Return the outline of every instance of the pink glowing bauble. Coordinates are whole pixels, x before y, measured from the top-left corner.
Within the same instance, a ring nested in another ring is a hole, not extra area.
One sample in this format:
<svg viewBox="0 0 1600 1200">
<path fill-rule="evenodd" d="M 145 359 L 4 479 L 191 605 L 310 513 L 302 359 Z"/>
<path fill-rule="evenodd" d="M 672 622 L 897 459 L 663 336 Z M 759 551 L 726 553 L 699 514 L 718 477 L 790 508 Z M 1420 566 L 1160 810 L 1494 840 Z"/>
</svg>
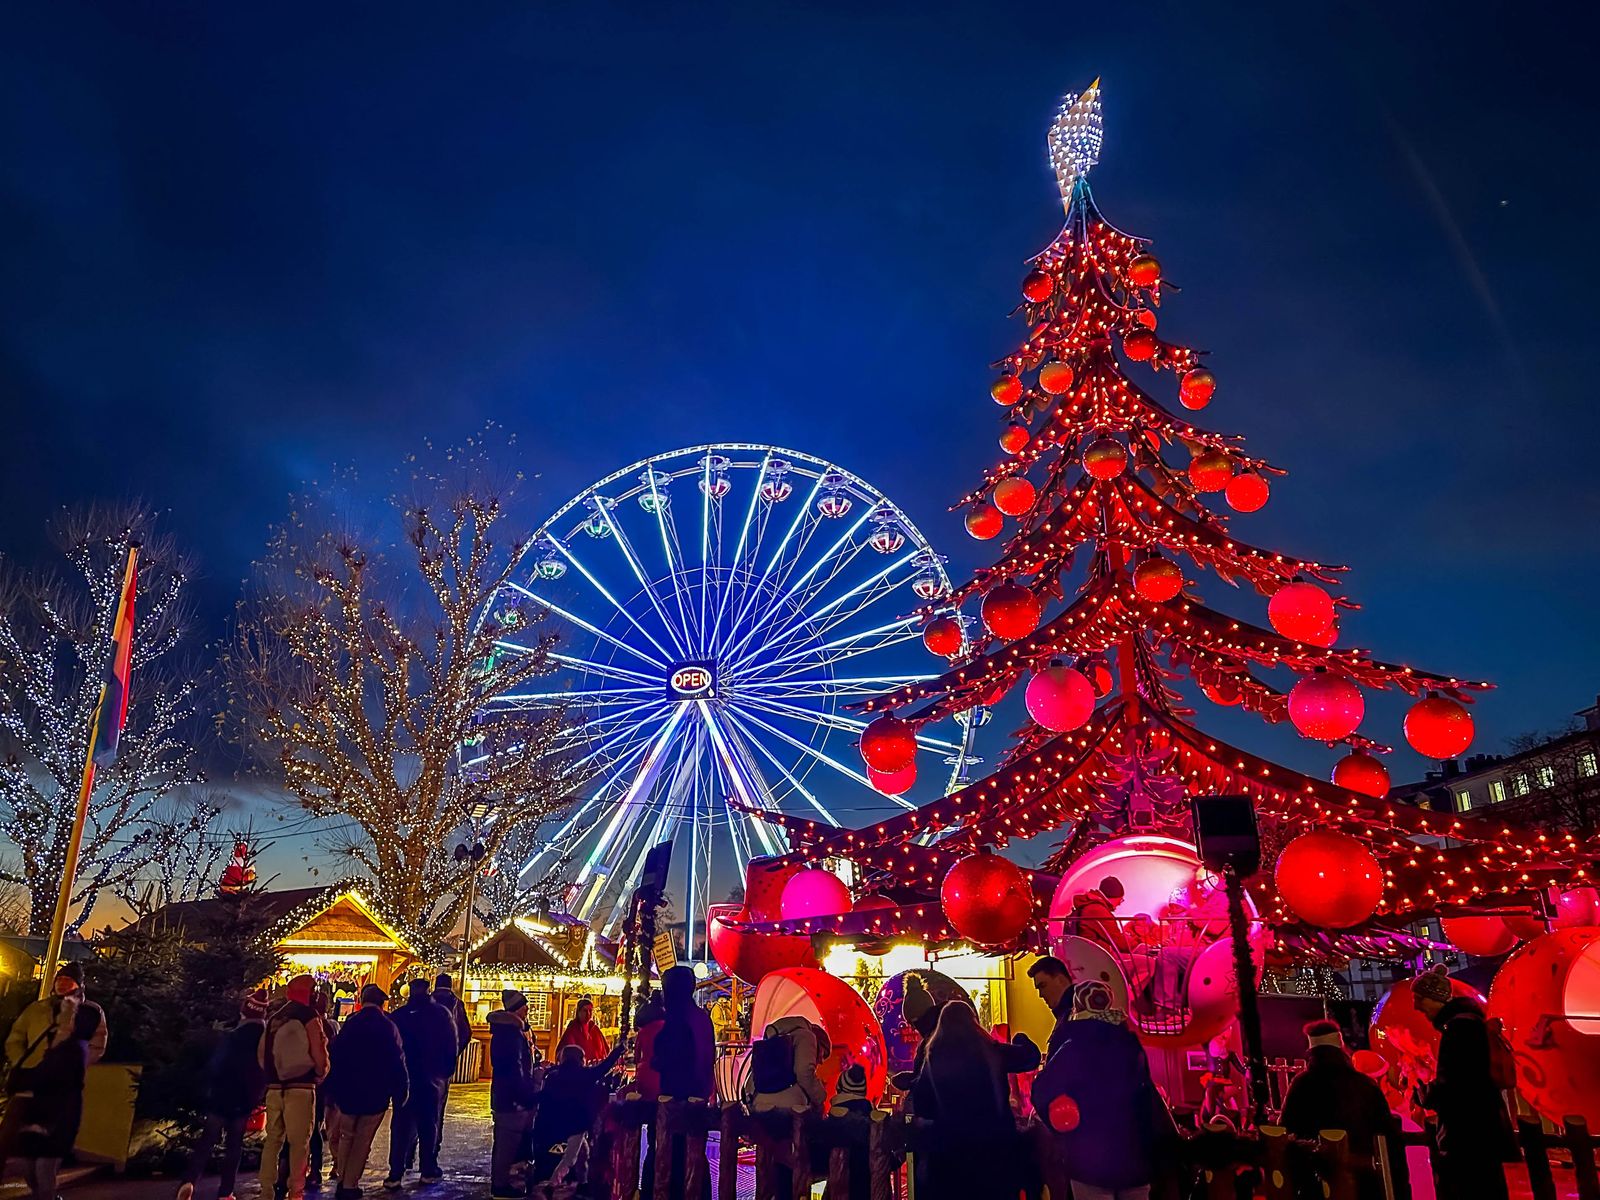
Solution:
<svg viewBox="0 0 1600 1200">
<path fill-rule="evenodd" d="M 1275 870 L 1275 882 L 1281 898 L 1300 919 L 1315 926 L 1336 929 L 1347 928 L 1367 921 L 1382 899 L 1383 879 L 1381 868 L 1370 850 L 1355 837 L 1335 830 L 1317 830 L 1297 836 L 1280 853 Z"/>
<path fill-rule="evenodd" d="M 861 733 L 860 750 L 867 767 L 890 774 L 914 763 L 917 747 L 914 726 L 886 712 L 868 723 Z"/>
<path fill-rule="evenodd" d="M 1416 1007 L 1412 995 L 1412 979 L 1401 979 L 1379 1000 L 1373 1011 L 1369 1039 L 1371 1046 L 1393 1067 L 1399 1067 L 1412 1081 L 1431 1080 L 1435 1072 L 1440 1033 Z M 1449 977 L 1452 996 L 1470 999 L 1481 1005 L 1485 999 L 1475 989 L 1460 980 Z"/>
<path fill-rule="evenodd" d="M 1563 891 L 1556 901 L 1556 911 L 1552 923 L 1556 929 L 1563 929 L 1587 926 L 1600 925 L 1600 892 L 1591 887 L 1579 887 Z"/>
<path fill-rule="evenodd" d="M 1015 476 L 999 481 L 993 491 L 993 504 L 1004 514 L 1010 516 L 1019 516 L 1029 511 L 1033 506 L 1036 496 L 1034 485 L 1024 477 Z"/>
<path fill-rule="evenodd" d="M 961 859 L 950 868 L 942 882 L 940 894 L 946 917 L 962 937 L 984 946 L 1008 944 L 1026 928 L 1032 912 L 1032 892 L 1030 883 L 1022 870 L 1001 856 L 985 851 Z"/>
<path fill-rule="evenodd" d="M 1445 697 L 1431 695 L 1419 701 L 1409 709 L 1404 720 L 1404 731 L 1407 742 L 1421 755 L 1436 760 L 1447 760 L 1462 754 L 1471 743 L 1474 732 L 1474 721 L 1463 705 Z"/>
<path fill-rule="evenodd" d="M 915 783 L 917 775 L 916 763 L 914 762 L 896 772 L 879 772 L 868 766 L 867 774 L 870 784 L 883 795 L 898 796 L 910 790 Z"/>
<path fill-rule="evenodd" d="M 789 968 L 771 972 L 758 987 L 752 1006 L 751 1026 L 755 1036 L 760 1037 L 769 1025 L 783 1017 L 799 1016 L 825 1030 L 832 1051 L 817 1065 L 817 1075 L 827 1093 L 821 1110 L 825 1113 L 845 1063 L 860 1063 L 867 1076 L 866 1097 L 875 1101 L 881 1097 L 887 1082 L 887 1049 L 879 1022 L 861 995 L 847 983 L 823 970 Z"/>
<path fill-rule="evenodd" d="M 785 886 L 780 903 L 781 918 L 786 922 L 834 916 L 850 912 L 851 899 L 848 887 L 838 876 L 822 868 L 805 868 L 795 874 Z"/>
<path fill-rule="evenodd" d="M 1354 732 L 1364 716 L 1364 698 L 1359 688 L 1346 678 L 1319 670 L 1314 674 L 1303 676 L 1292 689 L 1288 698 L 1288 708 L 1291 721 L 1302 735 L 1313 740 L 1336 741 Z"/>
<path fill-rule="evenodd" d="M 810 936 L 746 932 L 733 929 L 724 922 L 735 919 L 760 920 L 738 905 L 711 905 L 708 911 L 708 942 L 712 956 L 725 971 L 747 984 L 758 985 L 769 973 L 787 968 L 817 967 L 818 963 Z"/>
<path fill-rule="evenodd" d="M 1304 642 L 1323 633 L 1334 620 L 1335 607 L 1332 599 L 1326 591 L 1314 584 L 1301 581 L 1294 581 L 1281 586 L 1269 600 L 1268 615 L 1273 629 L 1286 638 Z"/>
<path fill-rule="evenodd" d="M 1387 769 L 1375 756 L 1357 749 L 1336 762 L 1332 772 L 1331 781 L 1335 786 L 1380 800 L 1388 793 L 1391 783 Z"/>
<path fill-rule="evenodd" d="M 1016 640 L 1032 634 L 1038 627 L 1042 612 L 1042 603 L 1034 593 L 1022 585 L 1008 581 L 993 588 L 983 598 L 980 611 L 985 626 L 997 637 L 1007 640 Z"/>
<path fill-rule="evenodd" d="M 1465 953 L 1477 957 L 1496 957 L 1507 953 L 1517 944 L 1518 938 L 1499 916 L 1469 916 L 1446 918 L 1441 922 L 1445 938 Z"/>
<path fill-rule="evenodd" d="M 1094 712 L 1095 694 L 1093 686 L 1087 677 L 1072 667 L 1055 665 L 1035 674 L 1028 684 L 1025 693 L 1025 704 L 1032 719 L 1046 729 L 1056 732 L 1065 732 L 1077 729 L 1087 722 Z"/>
<path fill-rule="evenodd" d="M 1560 1123 L 1569 1115 L 1583 1116 L 1592 1128 L 1600 1125 L 1600 927 L 1561 929 L 1533 939 L 1515 951 L 1500 968 L 1493 981 L 1488 1004 L 1489 1015 L 1500 1019 L 1516 1060 L 1518 1094 L 1545 1118 Z"/>
</svg>

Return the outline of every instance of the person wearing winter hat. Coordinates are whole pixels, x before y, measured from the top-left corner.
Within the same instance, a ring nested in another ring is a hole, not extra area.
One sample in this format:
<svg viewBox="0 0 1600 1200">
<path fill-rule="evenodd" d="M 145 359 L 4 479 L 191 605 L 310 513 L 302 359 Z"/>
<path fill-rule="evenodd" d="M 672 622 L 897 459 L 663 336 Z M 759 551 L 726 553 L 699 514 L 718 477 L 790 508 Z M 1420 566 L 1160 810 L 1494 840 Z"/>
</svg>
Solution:
<svg viewBox="0 0 1600 1200">
<path fill-rule="evenodd" d="M 454 992 L 452 975 L 441 971 L 435 978 L 432 993 L 432 1000 L 451 1014 L 456 1033 L 458 1061 L 471 1040 L 471 1025 L 463 1000 Z M 441 1150 L 445 1116 L 448 1110 L 451 1078 L 446 1078 L 443 1085 L 438 1130 Z"/>
<path fill-rule="evenodd" d="M 54 978 L 51 995 L 30 1003 L 15 1020 L 5 1041 L 5 1055 L 11 1069 L 7 1085 L 12 1098 L 0 1119 L 0 1174 L 13 1152 L 32 1093 L 31 1074 L 52 1047 L 66 1041 L 75 1025 L 79 1006 L 84 1005 L 98 1015 L 95 1031 L 89 1040 L 89 1063 L 98 1062 L 103 1055 L 107 1038 L 107 1030 L 103 1012 L 98 1006 L 86 1001 L 84 990 L 84 970 L 81 962 L 69 962 L 61 965 Z"/>
<path fill-rule="evenodd" d="M 1441 965 L 1411 980 L 1412 1003 L 1440 1032 L 1435 1078 L 1423 1094 L 1422 1103 L 1438 1115 L 1440 1128 L 1439 1178 L 1441 1194 L 1500 1200 L 1509 1195 L 1502 1162 L 1516 1152 L 1508 1112 L 1494 1077 L 1490 1036 L 1483 1007 L 1468 995 L 1456 995 L 1450 979 Z"/>
<path fill-rule="evenodd" d="M 425 1184 L 439 1182 L 443 1177 L 438 1160 L 444 1086 L 455 1070 L 457 1051 L 455 1023 L 448 1010 L 432 1000 L 427 979 L 413 979 L 408 986 L 408 1002 L 391 1016 L 403 1043 L 409 1082 L 409 1099 L 397 1110 L 391 1123 L 390 1168 L 383 1186 L 390 1191 L 398 1188 L 414 1154 L 420 1166 L 419 1180 Z"/>
<path fill-rule="evenodd" d="M 860 1063 L 852 1062 L 845 1066 L 841 1072 L 829 1109 L 830 1114 L 838 1113 L 845 1114 L 870 1115 L 873 1106 L 866 1093 L 867 1077 L 865 1069 Z"/>
<path fill-rule="evenodd" d="M 906 975 L 903 986 L 903 995 L 900 1010 L 903 1023 L 919 1034 L 912 1070 L 897 1073 L 891 1081 L 900 1090 L 910 1093 L 924 1065 L 927 1041 L 936 1027 L 945 1002 L 936 1001 L 920 975 L 913 973 Z"/>
<path fill-rule="evenodd" d="M 331 1070 L 322 1090 L 327 1099 L 328 1140 L 337 1200 L 359 1200 L 359 1182 L 368 1162 L 373 1139 L 391 1102 L 397 1112 L 406 1104 L 410 1088 L 401 1036 L 384 1008 L 388 997 L 380 987 L 368 983 L 360 993 L 361 1008 L 344 1021 L 330 1049 Z"/>
<path fill-rule="evenodd" d="M 177 1193 L 177 1200 L 190 1200 L 219 1140 L 224 1147 L 217 1194 L 221 1199 L 234 1195 L 246 1123 L 265 1097 L 265 1077 L 258 1058 L 259 1045 L 265 1026 L 268 994 L 263 987 L 245 995 L 240 1004 L 240 1019 L 236 1026 L 221 1037 L 211 1055 L 206 1068 L 202 1106 L 205 1118 L 202 1134 L 193 1151 Z"/>
<path fill-rule="evenodd" d="M 1087 980 L 1077 985 L 1073 991 L 1071 1021 L 1096 1020 L 1119 1026 L 1127 1026 L 1127 1012 L 1115 1004 L 1115 997 L 1110 987 L 1100 980 Z"/>
<path fill-rule="evenodd" d="M 1335 1020 L 1319 1019 L 1306 1024 L 1303 1031 L 1308 1041 L 1307 1068 L 1293 1080 L 1284 1101 L 1280 1123 L 1295 1137 L 1314 1140 L 1322 1129 L 1342 1129 L 1347 1131 L 1352 1164 L 1357 1174 L 1357 1194 L 1365 1200 L 1381 1200 L 1385 1190 L 1374 1160 L 1376 1141 L 1391 1125 L 1389 1106 L 1379 1086 L 1356 1068 L 1345 1047 L 1341 1029 Z"/>
<path fill-rule="evenodd" d="M 568 1024 L 556 1048 L 557 1057 L 562 1048 L 571 1045 L 577 1045 L 583 1052 L 585 1064 L 591 1065 L 605 1058 L 609 1050 L 609 1044 L 598 1023 L 594 1019 L 594 1000 L 585 995 L 577 1003 L 572 1020 Z"/>
<path fill-rule="evenodd" d="M 261 1197 L 274 1196 L 280 1173 L 280 1151 L 286 1141 L 290 1150 L 285 1185 L 288 1200 L 300 1200 L 304 1195 L 318 1084 L 327 1076 L 329 1064 L 325 1024 L 311 1005 L 315 981 L 310 974 L 300 974 L 290 979 L 285 989 L 286 1001 L 269 1018 L 259 1044 L 258 1061 L 265 1075 L 267 1123 L 259 1176 Z"/>
<path fill-rule="evenodd" d="M 1107 876 L 1101 880 L 1096 888 L 1075 895 L 1073 899 L 1072 928 L 1077 935 L 1100 944 L 1116 957 L 1127 955 L 1130 947 L 1126 934 L 1114 913 L 1124 898 L 1124 886 L 1116 876 Z"/>
<path fill-rule="evenodd" d="M 488 1013 L 490 1062 L 492 1073 L 490 1098 L 493 1127 L 491 1158 L 491 1192 L 493 1197 L 510 1197 L 527 1194 L 513 1189 L 512 1172 L 518 1161 L 525 1161 L 524 1147 L 535 1118 L 543 1081 L 542 1073 L 537 1070 L 527 1027 L 528 1001 L 522 991 L 507 988 L 502 991 L 502 1008 Z"/>
</svg>

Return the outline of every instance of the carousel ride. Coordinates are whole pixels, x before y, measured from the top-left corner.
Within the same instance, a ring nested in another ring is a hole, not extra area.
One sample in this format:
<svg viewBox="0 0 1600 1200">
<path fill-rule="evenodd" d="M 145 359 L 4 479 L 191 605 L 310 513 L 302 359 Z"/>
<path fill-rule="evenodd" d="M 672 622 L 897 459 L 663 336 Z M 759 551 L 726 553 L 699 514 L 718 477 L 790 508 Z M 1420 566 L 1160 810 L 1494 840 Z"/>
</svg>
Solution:
<svg viewBox="0 0 1600 1200">
<path fill-rule="evenodd" d="M 852 827 L 751 805 L 752 815 L 782 831 L 790 849 L 746 863 L 745 901 L 711 911 L 710 946 L 721 965 L 750 984 L 812 970 L 823 945 L 977 947 L 996 954 L 1053 951 L 1081 978 L 1106 980 L 1148 1044 L 1194 1047 L 1224 1031 L 1239 1006 L 1235 966 L 1341 965 L 1352 957 L 1416 962 L 1430 945 L 1410 930 L 1420 918 L 1443 916 L 1465 945 L 1520 949 L 1505 968 L 1550 957 L 1564 983 L 1539 992 L 1545 1012 L 1506 1018 L 1534 1106 L 1596 1105 L 1595 1083 L 1558 1093 L 1542 1054 L 1555 1044 L 1586 1065 L 1600 1025 L 1600 967 L 1587 925 L 1551 932 L 1563 912 L 1592 912 L 1596 848 L 1569 834 L 1391 802 L 1383 742 L 1362 730 L 1368 692 L 1409 695 L 1402 736 L 1424 759 L 1454 759 L 1472 742 L 1471 699 L 1489 685 L 1387 662 L 1341 642 L 1340 618 L 1358 607 L 1338 586 L 1344 569 L 1244 542 L 1217 500 L 1241 516 L 1261 509 L 1280 470 L 1191 418 L 1213 401 L 1218 382 L 1198 351 L 1160 337 L 1160 306 L 1174 291 L 1145 241 L 1116 229 L 1100 213 L 1087 182 L 1103 141 L 1098 85 L 1065 100 L 1049 141 L 1067 219 L 1059 237 L 1031 261 L 1022 285 L 1024 338 L 1001 362 L 989 393 L 1001 410 L 1003 457 L 957 505 L 973 538 L 1002 540 L 998 559 L 912 614 L 927 651 L 946 661 L 937 674 L 850 699 L 866 771 L 883 778 L 912 768 L 928 730 L 985 713 L 1014 696 L 1027 717 L 995 771 L 917 805 Z M 1247 953 L 1234 948 L 1218 880 L 1199 862 L 1189 803 L 1212 794 L 1248 796 L 1257 814 L 1266 869 L 1247 881 Z M 1327 781 L 1284 767 L 1202 731 L 1192 703 L 1239 709 L 1338 752 Z M 1200 574 L 1244 590 L 1262 613 L 1233 615 L 1207 603 Z M 1138 378 L 1172 381 L 1174 400 L 1159 401 Z M 1025 869 L 1000 853 L 1013 844 L 1041 866 Z M 1106 880 L 1121 884 L 1121 897 L 1099 895 Z"/>
</svg>

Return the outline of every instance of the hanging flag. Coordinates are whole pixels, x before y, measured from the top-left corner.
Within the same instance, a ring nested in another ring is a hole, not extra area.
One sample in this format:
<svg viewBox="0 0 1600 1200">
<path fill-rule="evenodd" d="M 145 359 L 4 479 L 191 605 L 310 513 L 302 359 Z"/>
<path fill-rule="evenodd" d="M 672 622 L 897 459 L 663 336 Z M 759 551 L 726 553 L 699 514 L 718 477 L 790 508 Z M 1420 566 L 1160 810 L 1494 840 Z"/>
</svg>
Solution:
<svg viewBox="0 0 1600 1200">
<path fill-rule="evenodd" d="M 137 547 L 130 547 L 120 596 L 112 631 L 111 657 L 101 695 L 93 720 L 91 742 L 93 763 L 99 768 L 114 762 L 128 710 L 132 644 L 134 628 L 134 605 L 137 571 L 136 563 Z"/>
</svg>

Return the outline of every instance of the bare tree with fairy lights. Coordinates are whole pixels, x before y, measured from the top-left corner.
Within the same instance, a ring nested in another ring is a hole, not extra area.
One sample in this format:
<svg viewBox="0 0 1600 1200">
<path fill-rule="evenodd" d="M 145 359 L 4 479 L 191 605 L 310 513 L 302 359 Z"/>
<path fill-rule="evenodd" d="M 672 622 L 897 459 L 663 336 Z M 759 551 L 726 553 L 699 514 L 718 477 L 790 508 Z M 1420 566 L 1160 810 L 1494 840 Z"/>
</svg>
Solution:
<svg viewBox="0 0 1600 1200">
<path fill-rule="evenodd" d="M 451 854 L 460 832 L 476 827 L 488 861 L 496 861 L 502 847 L 567 804 L 562 713 L 531 714 L 493 703 L 492 697 L 516 694 L 551 669 L 552 638 L 522 635 L 515 653 L 501 645 L 505 630 L 538 620 L 518 603 L 510 581 L 526 544 L 499 538 L 517 478 L 496 482 L 481 438 L 430 469 L 413 460 L 404 488 L 383 509 L 383 521 L 399 526 L 402 537 L 359 533 L 323 514 L 352 508 L 329 494 L 303 499 L 276 535 L 240 615 L 227 659 L 230 725 L 277 770 L 296 801 L 313 816 L 345 818 L 350 835 L 325 843 L 325 848 L 367 869 L 379 901 L 427 938 L 441 943 L 462 917 L 470 863 Z"/>
<path fill-rule="evenodd" d="M 201 781 L 193 753 L 199 673 L 186 656 L 188 613 L 184 590 L 191 568 L 168 537 L 153 533 L 153 515 L 136 506 L 67 512 L 51 531 L 72 570 L 28 572 L 8 560 L 0 565 L 0 831 L 18 851 L 0 877 L 27 889 L 29 934 L 48 932 L 70 836 L 91 721 L 109 665 L 112 627 L 129 544 L 142 545 L 128 719 L 115 763 L 98 773 L 90 802 L 68 930 L 80 928 L 104 892 L 124 887 L 149 866 L 202 835 L 215 813 L 208 806 L 174 807 L 175 795 Z"/>
</svg>

